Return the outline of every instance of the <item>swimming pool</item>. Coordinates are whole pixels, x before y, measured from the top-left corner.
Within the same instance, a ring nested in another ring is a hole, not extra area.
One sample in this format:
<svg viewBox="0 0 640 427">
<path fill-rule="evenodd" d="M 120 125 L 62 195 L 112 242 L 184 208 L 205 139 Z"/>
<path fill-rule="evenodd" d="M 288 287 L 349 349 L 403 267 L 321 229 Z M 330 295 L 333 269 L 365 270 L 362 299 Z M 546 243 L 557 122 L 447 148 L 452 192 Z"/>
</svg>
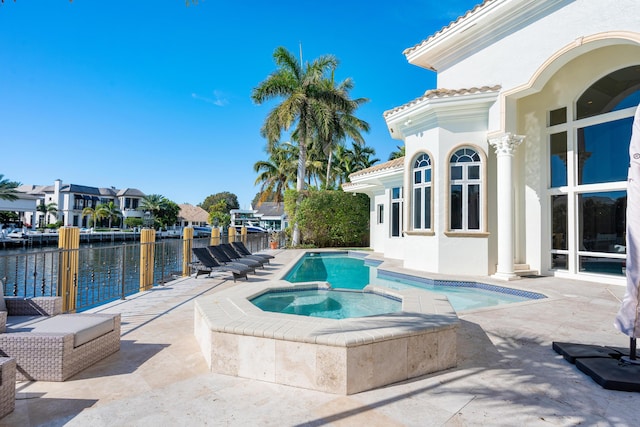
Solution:
<svg viewBox="0 0 640 427">
<path fill-rule="evenodd" d="M 270 291 L 250 300 L 252 303 L 262 310 L 279 313 L 292 314 L 332 319 L 343 319 L 370 316 L 397 312 L 402 311 L 402 304 L 400 300 L 370 292 L 360 292 L 349 290 L 304 289 L 302 290 Z"/>
<path fill-rule="evenodd" d="M 446 295 L 455 310 L 462 311 L 545 298 L 543 294 L 470 281 L 450 281 L 425 278 L 376 269 L 380 262 L 364 260 L 362 256 L 356 256 L 347 252 L 309 252 L 285 275 L 284 280 L 291 282 L 324 281 L 329 282 L 333 288 L 352 289 L 363 289 L 367 284 L 379 285 L 394 289 L 403 289 L 416 287 L 437 293 Z"/>
</svg>

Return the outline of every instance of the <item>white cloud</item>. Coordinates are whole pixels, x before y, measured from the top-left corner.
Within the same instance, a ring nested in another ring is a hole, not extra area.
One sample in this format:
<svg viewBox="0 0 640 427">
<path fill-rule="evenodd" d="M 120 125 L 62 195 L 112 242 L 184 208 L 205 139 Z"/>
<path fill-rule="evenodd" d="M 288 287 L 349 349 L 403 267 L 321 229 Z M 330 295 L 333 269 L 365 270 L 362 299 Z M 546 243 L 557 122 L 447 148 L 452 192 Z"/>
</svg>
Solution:
<svg viewBox="0 0 640 427">
<path fill-rule="evenodd" d="M 221 107 L 226 106 L 229 102 L 227 98 L 218 90 L 212 91 L 213 97 L 208 97 L 200 95 L 196 93 L 191 94 L 192 98 L 198 100 L 215 105 Z"/>
</svg>

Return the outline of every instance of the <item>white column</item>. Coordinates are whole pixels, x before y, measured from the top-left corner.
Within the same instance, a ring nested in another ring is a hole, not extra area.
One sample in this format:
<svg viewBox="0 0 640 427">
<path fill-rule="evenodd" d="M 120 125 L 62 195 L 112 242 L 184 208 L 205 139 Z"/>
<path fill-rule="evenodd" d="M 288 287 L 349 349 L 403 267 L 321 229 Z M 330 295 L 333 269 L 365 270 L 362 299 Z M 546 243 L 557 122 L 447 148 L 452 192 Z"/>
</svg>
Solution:
<svg viewBox="0 0 640 427">
<path fill-rule="evenodd" d="M 498 250 L 498 260 L 497 271 L 493 277 L 504 280 L 514 280 L 519 278 L 514 271 L 514 205 L 513 182 L 513 155 L 518 146 L 522 143 L 524 136 L 514 135 L 510 133 L 506 133 L 501 136 L 489 140 L 489 143 L 494 147 L 497 157 L 497 178 Z"/>
</svg>

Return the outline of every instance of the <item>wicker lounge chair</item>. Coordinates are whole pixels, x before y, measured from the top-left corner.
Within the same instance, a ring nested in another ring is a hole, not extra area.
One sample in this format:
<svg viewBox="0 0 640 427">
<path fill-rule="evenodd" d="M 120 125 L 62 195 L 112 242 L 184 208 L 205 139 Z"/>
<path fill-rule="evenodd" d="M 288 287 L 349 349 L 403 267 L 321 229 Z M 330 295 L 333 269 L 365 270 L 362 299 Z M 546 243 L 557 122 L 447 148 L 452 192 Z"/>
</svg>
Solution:
<svg viewBox="0 0 640 427">
<path fill-rule="evenodd" d="M 243 242 L 239 241 L 237 242 L 232 242 L 231 244 L 236 251 L 241 254 L 246 255 L 251 255 L 261 257 L 267 260 L 273 259 L 276 258 L 272 255 L 263 253 L 251 253 L 246 247 Z"/>
<path fill-rule="evenodd" d="M 254 273 L 256 268 L 264 266 L 263 264 L 255 260 L 249 259 L 241 259 L 241 258 L 233 260 L 227 254 L 221 247 L 217 246 L 208 246 L 207 248 L 216 260 L 222 264 L 229 265 L 238 264 L 246 266 L 253 269 Z"/>
<path fill-rule="evenodd" d="M 200 248 L 192 248 L 192 252 L 197 257 L 198 262 L 192 263 L 192 267 L 196 269 L 196 278 L 201 274 L 207 274 L 209 275 L 214 272 L 227 272 L 232 273 L 234 282 L 235 282 L 237 278 L 243 277 L 248 280 L 247 274 L 254 270 L 247 266 L 235 265 L 223 265 L 218 262 L 208 250 L 205 246 Z"/>
<path fill-rule="evenodd" d="M 27 298 L 7 297 L 2 299 L 6 307 L 6 311 L 0 311 L 0 346 L 0 356 L 15 358 L 17 365 L 16 379 L 22 380 L 63 381 L 83 370 L 120 349 L 120 314 L 96 314 L 90 313 L 62 314 L 62 297 L 49 297 Z"/>
<path fill-rule="evenodd" d="M 243 255 L 238 252 L 231 244 L 227 243 L 219 245 L 222 251 L 224 251 L 227 256 L 233 260 L 248 259 L 253 260 L 259 262 L 263 266 L 269 262 L 264 258 L 252 255 Z"/>
</svg>

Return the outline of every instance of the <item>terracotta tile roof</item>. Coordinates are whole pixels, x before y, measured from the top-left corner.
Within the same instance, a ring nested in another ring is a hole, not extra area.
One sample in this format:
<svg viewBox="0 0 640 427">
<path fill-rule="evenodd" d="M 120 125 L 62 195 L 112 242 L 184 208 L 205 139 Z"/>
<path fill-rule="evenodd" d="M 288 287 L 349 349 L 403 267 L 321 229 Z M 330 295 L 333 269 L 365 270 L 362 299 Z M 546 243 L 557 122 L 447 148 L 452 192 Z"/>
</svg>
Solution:
<svg viewBox="0 0 640 427">
<path fill-rule="evenodd" d="M 349 175 L 350 178 L 353 177 L 364 175 L 389 169 L 392 169 L 404 166 L 404 156 L 399 158 L 398 158 L 382 163 L 373 166 L 353 173 Z"/>
<path fill-rule="evenodd" d="M 180 208 L 179 217 L 187 221 L 196 222 L 208 222 L 209 215 L 205 210 L 200 207 L 189 204 L 180 204 L 179 206 Z"/>
<path fill-rule="evenodd" d="M 477 11 L 482 8 L 487 4 L 495 0 L 484 0 L 484 1 L 465 13 L 464 15 L 460 16 L 454 21 L 451 22 L 435 33 L 430 36 L 426 39 L 414 46 L 406 49 L 402 52 L 405 56 L 411 53 L 435 38 L 450 28 L 455 24 L 465 19 Z"/>
<path fill-rule="evenodd" d="M 476 93 L 491 92 L 496 92 L 501 89 L 501 85 L 496 85 L 494 86 L 487 86 L 467 88 L 459 89 L 455 90 L 451 89 L 434 89 L 426 91 L 424 95 L 407 103 L 384 112 L 382 116 L 386 117 L 396 112 L 421 102 L 427 99 L 433 99 L 451 97 Z"/>
</svg>

